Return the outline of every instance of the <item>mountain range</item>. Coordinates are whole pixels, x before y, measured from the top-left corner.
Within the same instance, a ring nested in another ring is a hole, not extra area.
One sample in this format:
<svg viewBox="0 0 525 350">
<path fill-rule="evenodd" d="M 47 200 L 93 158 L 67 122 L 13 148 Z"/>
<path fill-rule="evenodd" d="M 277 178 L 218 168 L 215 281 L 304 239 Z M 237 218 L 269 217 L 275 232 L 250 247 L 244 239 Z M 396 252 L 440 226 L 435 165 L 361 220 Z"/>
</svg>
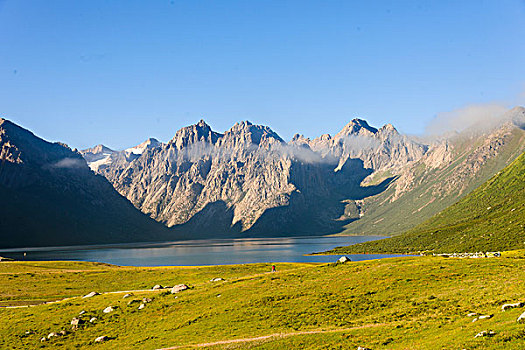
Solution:
<svg viewBox="0 0 525 350">
<path fill-rule="evenodd" d="M 80 151 L 72 150 L 64 144 L 47 142 L 9 121 L 0 119 L 0 191 L 3 210 L 0 216 L 2 246 L 37 245 L 57 245 L 202 238 L 342 234 L 363 234 L 392 235 L 408 230 L 461 199 L 511 162 L 525 150 L 525 132 L 521 121 L 525 120 L 525 108 L 517 107 L 509 111 L 500 126 L 484 132 L 469 130 L 451 137 L 423 141 L 400 134 L 391 123 L 375 129 L 362 119 L 353 119 L 334 136 L 325 134 L 311 140 L 297 133 L 288 143 L 269 127 L 242 121 L 223 133 L 215 131 L 203 120 L 181 129 L 166 144 L 152 138 L 120 152 L 101 145 Z"/>
<path fill-rule="evenodd" d="M 288 143 L 268 127 L 244 121 L 236 124 L 224 133 L 218 133 L 202 120 L 198 123 L 179 130 L 169 142 L 146 150 L 138 157 L 129 157 L 127 151 L 113 153 L 103 166 L 98 167 L 98 173 L 106 177 L 118 192 L 130 200 L 138 209 L 170 227 L 180 228 L 198 236 L 261 235 L 265 236 L 338 233 L 346 223 L 356 219 L 354 201 L 382 192 L 393 179 L 387 179 L 376 185 L 362 187 L 361 182 L 376 170 L 396 171 L 408 164 L 421 158 L 428 148 L 400 134 L 390 124 L 378 129 L 369 126 L 365 120 L 354 119 L 333 137 L 325 134 L 313 140 L 297 135 Z"/>
<path fill-rule="evenodd" d="M 115 152 L 98 171 L 112 183 L 115 189 L 144 213 L 170 227 L 180 228 L 194 236 L 257 236 L 331 234 L 335 233 L 388 235 L 400 233 L 418 224 L 463 197 L 513 160 L 525 150 L 525 133 L 518 121 L 525 120 L 525 108 L 517 107 L 509 111 L 499 126 L 483 132 L 466 131 L 440 140 L 421 142 L 401 134 L 390 123 L 376 129 L 362 119 L 353 119 L 335 136 L 324 134 L 312 140 L 297 134 L 287 143 L 267 126 L 254 125 L 247 121 L 236 124 L 224 133 L 215 132 L 202 120 L 196 124 L 183 128 L 166 144 L 159 143 L 137 156 L 129 157 L 129 151 Z"/>
</svg>

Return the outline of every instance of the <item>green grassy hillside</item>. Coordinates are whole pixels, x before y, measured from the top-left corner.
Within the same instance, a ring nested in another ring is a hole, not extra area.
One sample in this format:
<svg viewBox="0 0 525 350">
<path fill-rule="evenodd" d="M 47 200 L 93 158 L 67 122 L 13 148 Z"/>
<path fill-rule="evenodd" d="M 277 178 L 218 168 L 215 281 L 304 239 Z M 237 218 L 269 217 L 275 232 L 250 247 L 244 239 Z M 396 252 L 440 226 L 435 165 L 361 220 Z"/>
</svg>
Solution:
<svg viewBox="0 0 525 350">
<path fill-rule="evenodd" d="M 47 348 L 70 349 L 93 348 L 102 349 L 154 349 L 170 347 L 189 348 L 193 345 L 208 343 L 204 348 L 250 348 L 273 349 L 297 348 L 320 349 L 354 349 L 361 346 L 377 349 L 523 349 L 525 345 L 524 325 L 515 321 L 524 308 L 501 312 L 501 304 L 522 301 L 525 284 L 525 259 L 515 254 L 491 259 L 450 259 L 434 257 L 409 257 L 341 264 L 277 264 L 277 273 L 270 273 L 270 265 L 259 264 L 190 268 L 141 268 L 108 266 L 103 264 L 54 262 L 0 262 L 0 298 L 5 306 L 39 299 L 47 300 L 83 294 L 89 291 L 112 292 L 148 288 L 155 284 L 187 284 L 192 288 L 174 295 L 164 291 L 136 291 L 132 297 L 123 298 L 124 292 L 98 295 L 91 298 L 72 297 L 61 302 L 22 308 L 0 309 L 0 349 L 21 349 Z M 471 311 L 483 315 L 494 314 L 492 318 L 472 322 Z M 77 330 L 72 330 L 70 323 L 75 316 L 85 321 Z M 64 330 L 65 334 L 41 342 L 41 337 Z M 474 337 L 483 330 L 495 331 L 494 337 Z M 144 297 L 153 299 L 141 310 L 137 308 Z M 101 310 L 111 305 L 116 310 L 106 314 Z M 94 339 L 106 335 L 107 341 L 97 344 Z M 226 281 L 210 282 L 212 277 L 223 277 Z M 95 317 L 93 324 L 87 321 Z"/>
<path fill-rule="evenodd" d="M 466 252 L 508 250 L 525 248 L 525 152 L 512 163 L 481 186 L 461 200 L 420 225 L 400 236 L 378 241 L 371 242 L 348 247 L 338 248 L 332 252 L 340 253 L 347 252 L 399 252 L 403 253 L 423 251 L 450 252 Z"/>
</svg>

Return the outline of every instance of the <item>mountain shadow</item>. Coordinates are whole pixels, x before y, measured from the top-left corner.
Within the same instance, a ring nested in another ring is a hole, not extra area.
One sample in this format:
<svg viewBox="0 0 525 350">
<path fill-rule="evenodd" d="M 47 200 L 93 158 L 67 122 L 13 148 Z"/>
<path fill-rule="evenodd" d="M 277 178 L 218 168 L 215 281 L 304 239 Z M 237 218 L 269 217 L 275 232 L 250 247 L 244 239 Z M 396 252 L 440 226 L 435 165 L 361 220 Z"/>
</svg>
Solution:
<svg viewBox="0 0 525 350">
<path fill-rule="evenodd" d="M 374 186 L 360 186 L 362 180 L 371 174 L 372 170 L 364 167 L 362 159 L 348 159 L 338 171 L 334 171 L 335 163 L 309 163 L 293 162 L 291 171 L 290 182 L 294 184 L 296 188 L 289 196 L 287 205 L 267 209 L 254 225 L 247 230 L 243 231 L 241 221 L 232 226 L 234 215 L 234 208 L 230 206 L 224 201 L 218 201 L 209 203 L 184 224 L 176 225 L 170 228 L 180 237 L 195 239 L 211 238 L 266 237 L 309 235 L 324 235 L 337 233 L 341 231 L 345 225 L 359 218 L 358 214 L 354 213 L 357 209 L 353 201 L 380 193 L 386 189 L 396 177 L 391 177 Z"/>
<path fill-rule="evenodd" d="M 226 202 L 222 201 L 218 201 L 209 203 L 201 210 L 192 216 L 190 220 L 183 224 L 173 226 L 170 229 L 186 238 L 196 239 L 209 238 L 228 238 L 237 237 L 241 232 L 242 227 L 240 222 L 232 225 L 234 214 L 233 208 L 228 208 Z"/>
<path fill-rule="evenodd" d="M 307 235 L 325 235 L 341 232 L 345 225 L 359 218 L 354 201 L 378 194 L 385 190 L 396 177 L 391 177 L 374 186 L 361 186 L 361 182 L 372 173 L 372 169 L 365 168 L 362 159 L 348 159 L 338 170 L 334 172 L 334 164 L 326 163 L 314 164 L 296 163 L 292 166 L 291 181 L 297 188 L 290 196 L 288 205 L 266 210 L 253 226 L 242 234 L 249 236 L 284 236 Z"/>
<path fill-rule="evenodd" d="M 175 239 L 174 232 L 140 212 L 126 199 L 119 194 L 105 178 L 92 172 L 81 155 L 61 143 L 51 143 L 37 137 L 30 132 L 4 119 L 0 120 L 0 248 L 116 243 L 170 240 Z"/>
</svg>

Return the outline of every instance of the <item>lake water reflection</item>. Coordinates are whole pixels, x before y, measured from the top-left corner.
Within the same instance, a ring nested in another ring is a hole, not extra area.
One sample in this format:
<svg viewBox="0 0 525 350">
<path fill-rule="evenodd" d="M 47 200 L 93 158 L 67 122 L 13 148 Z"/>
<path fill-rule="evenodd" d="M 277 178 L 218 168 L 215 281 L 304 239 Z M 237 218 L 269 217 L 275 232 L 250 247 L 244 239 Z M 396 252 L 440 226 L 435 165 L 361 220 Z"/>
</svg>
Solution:
<svg viewBox="0 0 525 350">
<path fill-rule="evenodd" d="M 324 251 L 340 246 L 349 245 L 384 238 L 376 236 L 345 236 L 325 237 L 263 238 L 226 239 L 208 240 L 196 240 L 159 243 L 110 245 L 104 246 L 87 246 L 15 249 L 0 250 L 0 255 L 20 260 L 59 260 L 92 261 L 101 262 L 125 266 L 188 266 L 256 263 L 293 262 L 334 262 L 338 258 L 334 256 L 305 256 L 305 254 Z M 354 261 L 367 260 L 399 256 L 383 254 L 358 254 L 348 256 Z M 27 254 L 24 259 L 23 252 Z"/>
</svg>

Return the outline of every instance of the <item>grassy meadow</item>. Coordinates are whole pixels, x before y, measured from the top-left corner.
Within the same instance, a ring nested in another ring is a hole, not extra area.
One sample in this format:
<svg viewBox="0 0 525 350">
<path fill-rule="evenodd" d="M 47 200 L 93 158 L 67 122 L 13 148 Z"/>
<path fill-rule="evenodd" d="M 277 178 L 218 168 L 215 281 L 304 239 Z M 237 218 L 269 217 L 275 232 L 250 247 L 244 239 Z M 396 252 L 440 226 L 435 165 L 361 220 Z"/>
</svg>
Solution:
<svg viewBox="0 0 525 350">
<path fill-rule="evenodd" d="M 64 348 L 136 349 L 189 348 L 206 343 L 202 348 L 231 348 L 282 349 L 286 348 L 349 349 L 364 346 L 375 349 L 525 349 L 525 325 L 515 321 L 525 308 L 501 311 L 501 304 L 525 301 L 525 251 L 504 254 L 502 258 L 478 259 L 458 259 L 435 257 L 408 257 L 336 264 L 277 264 L 277 272 L 271 273 L 269 264 L 230 265 L 207 267 L 121 267 L 95 263 L 73 262 L 0 262 L 0 298 L 2 305 L 21 305 L 68 298 L 60 302 L 19 308 L 0 308 L 0 349 Z M 156 284 L 171 285 L 186 283 L 191 289 L 172 295 L 168 290 L 134 292 L 132 297 L 123 298 L 124 292 L 103 294 L 88 298 L 77 297 L 92 291 L 111 292 L 147 289 Z M 81 320 L 98 319 L 92 323 L 86 322 L 74 331 L 69 323 L 82 312 Z M 475 322 L 467 315 L 473 312 L 494 317 Z M 41 338 L 64 329 L 66 334 L 41 342 Z M 484 330 L 496 332 L 493 336 L 475 338 L 476 334 Z M 152 299 L 141 311 L 138 307 L 144 297 Z M 94 343 L 95 338 L 105 335 L 110 339 L 101 343 Z M 116 311 L 106 314 L 101 311 L 111 305 Z M 222 277 L 225 281 L 211 282 L 214 277 Z"/>
</svg>

